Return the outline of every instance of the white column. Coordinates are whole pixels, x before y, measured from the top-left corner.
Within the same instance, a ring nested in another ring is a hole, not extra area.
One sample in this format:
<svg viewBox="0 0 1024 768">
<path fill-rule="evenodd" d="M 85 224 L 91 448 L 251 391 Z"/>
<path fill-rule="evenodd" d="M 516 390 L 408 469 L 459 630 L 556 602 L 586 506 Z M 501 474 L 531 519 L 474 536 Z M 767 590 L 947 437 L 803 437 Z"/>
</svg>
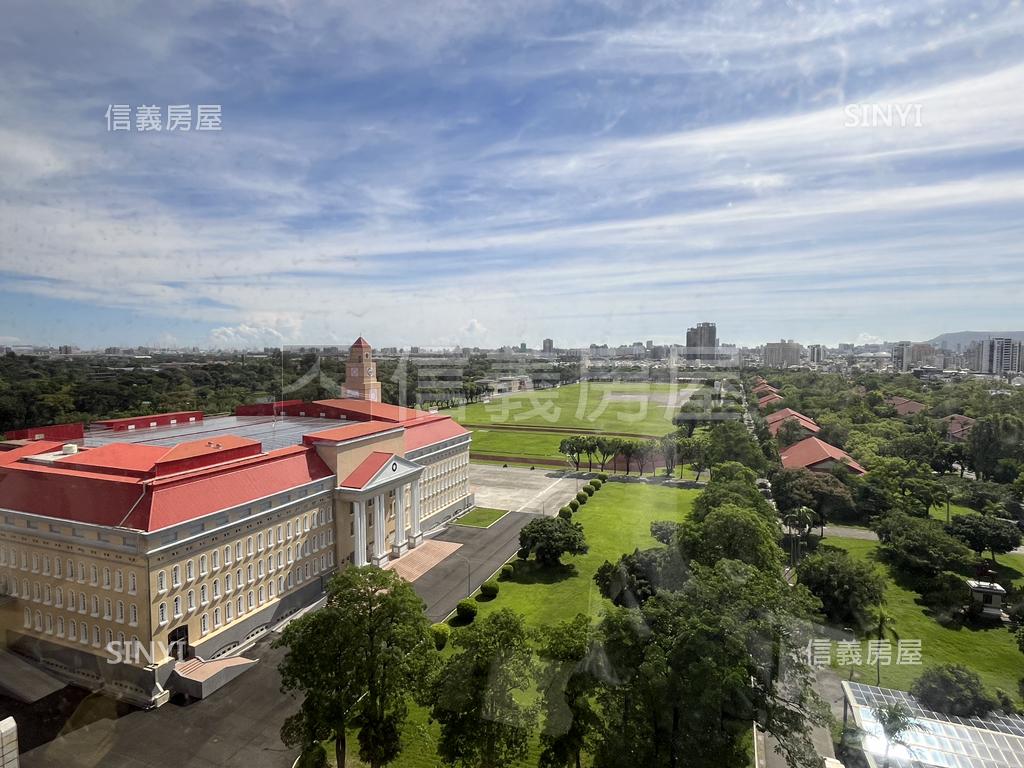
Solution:
<svg viewBox="0 0 1024 768">
<path fill-rule="evenodd" d="M 391 551 L 391 557 L 396 558 L 401 557 L 405 552 L 407 548 L 405 504 L 406 500 L 405 489 L 405 485 L 401 485 L 396 490 L 396 529 L 394 541 Z"/>
<path fill-rule="evenodd" d="M 362 566 L 367 564 L 367 519 L 366 515 L 365 502 L 361 501 L 353 501 L 352 504 L 354 516 L 354 553 L 353 557 L 355 566 Z"/>
<path fill-rule="evenodd" d="M 386 521 L 384 501 L 385 498 L 383 494 L 378 494 L 374 500 L 374 524 L 375 530 L 373 548 L 373 555 L 370 561 L 375 565 L 380 566 L 388 562 L 388 556 L 386 552 Z"/>
<path fill-rule="evenodd" d="M 421 520 L 420 499 L 420 480 L 418 478 L 411 483 L 411 494 L 412 498 L 411 509 L 411 531 L 409 539 L 409 546 L 412 547 L 418 546 L 422 540 L 422 535 L 420 527 Z"/>
</svg>

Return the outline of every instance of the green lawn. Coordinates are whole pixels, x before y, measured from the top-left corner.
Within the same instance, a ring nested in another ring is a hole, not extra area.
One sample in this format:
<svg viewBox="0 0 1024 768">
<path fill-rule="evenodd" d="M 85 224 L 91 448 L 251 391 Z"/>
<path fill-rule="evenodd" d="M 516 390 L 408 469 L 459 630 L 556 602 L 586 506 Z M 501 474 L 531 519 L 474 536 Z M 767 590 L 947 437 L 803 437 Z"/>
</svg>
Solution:
<svg viewBox="0 0 1024 768">
<path fill-rule="evenodd" d="M 979 514 L 977 511 L 968 507 L 955 504 L 950 504 L 949 509 L 949 516 L 950 520 L 958 516 L 966 514 Z M 932 507 L 930 511 L 930 516 L 942 522 L 946 522 L 947 516 L 947 509 L 945 503 Z"/>
<path fill-rule="evenodd" d="M 636 548 L 659 546 L 649 533 L 650 522 L 661 520 L 683 521 L 689 514 L 698 491 L 634 483 L 609 482 L 605 484 L 574 517 L 584 528 L 590 550 L 587 555 L 566 559 L 567 569 L 553 575 L 539 573 L 536 568 L 525 568 L 522 580 L 500 582 L 500 593 L 495 600 L 479 603 L 481 617 L 492 611 L 507 607 L 524 614 L 530 626 L 537 627 L 569 619 L 581 611 L 596 616 L 611 603 L 599 595 L 592 580 L 594 572 L 606 559 L 613 561 Z M 435 768 L 439 763 L 436 753 L 437 726 L 429 723 L 426 710 L 412 704 L 402 736 L 404 750 L 392 765 L 396 768 Z M 539 738 L 535 735 L 528 758 L 515 768 L 535 768 L 539 756 Z M 362 765 L 355 758 L 358 748 L 354 731 L 349 740 L 349 764 Z M 330 765 L 334 765 L 332 744 L 328 749 Z"/>
<path fill-rule="evenodd" d="M 565 558 L 565 568 L 554 573 L 538 568 L 533 560 L 516 563 L 517 575 L 513 580 L 500 582 L 500 594 L 495 600 L 479 603 L 481 617 L 491 611 L 508 607 L 524 615 L 531 626 L 540 627 L 568 619 L 581 612 L 595 616 L 612 604 L 601 596 L 593 581 L 594 572 L 606 560 L 614 562 L 623 554 L 658 545 L 649 532 L 651 522 L 662 520 L 681 521 L 688 516 L 698 491 L 634 483 L 608 482 L 572 518 L 584 527 L 589 550 L 587 555 Z"/>
<path fill-rule="evenodd" d="M 917 603 L 918 595 L 898 585 L 888 574 L 888 567 L 880 562 L 877 567 L 887 575 L 885 610 L 896 618 L 895 631 L 901 639 L 921 639 L 922 665 L 890 665 L 881 667 L 881 685 L 907 691 L 925 666 L 949 663 L 964 664 L 977 672 L 992 692 L 998 686 L 1019 700 L 1018 682 L 1024 674 L 1024 656 L 1017 647 L 1013 635 L 1001 626 L 983 629 L 942 625 Z M 1024 555 L 1011 555 L 998 556 L 999 581 L 1006 587 L 1011 582 L 1019 587 L 1024 586 Z M 857 557 L 877 562 L 877 542 L 829 537 L 824 543 L 844 549 Z M 875 667 L 859 666 L 854 668 L 854 679 L 874 685 L 876 680 Z M 843 676 L 848 678 L 849 668 L 843 668 Z"/>
<path fill-rule="evenodd" d="M 477 507 L 456 520 L 456 524 L 465 526 L 481 528 L 488 528 L 508 513 L 508 510 L 503 510 L 481 507 Z"/>
<path fill-rule="evenodd" d="M 445 411 L 461 423 L 471 425 L 505 424 L 541 427 L 563 427 L 598 431 L 637 434 L 662 435 L 672 431 L 674 417 L 693 389 L 687 385 L 640 383 L 583 383 L 492 398 L 491 403 L 475 403 Z"/>
<path fill-rule="evenodd" d="M 568 435 L 564 434 L 536 431 L 518 431 L 489 429 L 485 427 L 472 429 L 472 440 L 471 449 L 473 453 L 482 453 L 495 455 L 520 457 L 526 462 L 536 459 L 552 459 L 565 463 L 565 457 L 557 451 L 560 444 Z"/>
</svg>

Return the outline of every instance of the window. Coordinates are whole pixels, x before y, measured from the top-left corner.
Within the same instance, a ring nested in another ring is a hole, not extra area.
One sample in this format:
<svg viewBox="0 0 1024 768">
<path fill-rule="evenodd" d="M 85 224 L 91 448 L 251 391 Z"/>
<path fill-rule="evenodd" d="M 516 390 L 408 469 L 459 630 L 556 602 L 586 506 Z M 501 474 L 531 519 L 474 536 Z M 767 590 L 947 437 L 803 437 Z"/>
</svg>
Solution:
<svg viewBox="0 0 1024 768">
<path fill-rule="evenodd" d="M 232 576 L 230 572 L 226 573 L 224 577 L 225 585 L 225 589 L 226 593 L 230 593 L 232 590 Z"/>
<path fill-rule="evenodd" d="M 205 605 L 208 601 L 207 585 L 203 584 L 200 589 L 200 602 Z"/>
<path fill-rule="evenodd" d="M 100 645 L 101 629 L 99 625 L 93 625 L 93 642 L 94 646 L 99 647 Z"/>
<path fill-rule="evenodd" d="M 262 532 L 257 535 L 257 551 L 262 552 L 263 550 L 263 545 L 264 537 Z"/>
<path fill-rule="evenodd" d="M 86 596 L 84 592 L 79 592 L 79 606 L 78 610 L 84 614 L 87 610 L 87 603 Z"/>
<path fill-rule="evenodd" d="M 137 581 L 135 572 L 129 572 L 129 582 L 128 592 L 131 594 L 136 594 L 137 590 Z"/>
<path fill-rule="evenodd" d="M 252 564 L 247 565 L 246 573 L 247 583 L 251 583 L 253 580 L 253 568 Z"/>
<path fill-rule="evenodd" d="M 242 559 L 242 545 L 241 541 L 235 542 L 235 561 Z"/>
<path fill-rule="evenodd" d="M 105 599 L 104 604 L 104 618 L 108 620 L 112 618 L 112 604 L 110 599 Z"/>
<path fill-rule="evenodd" d="M 244 611 L 243 601 L 242 597 L 237 598 L 237 613 L 240 617 Z"/>
<path fill-rule="evenodd" d="M 167 610 L 166 603 L 160 603 L 158 608 L 159 624 L 163 625 L 167 623 Z"/>
<path fill-rule="evenodd" d="M 98 568 L 93 564 L 90 568 L 90 583 L 94 586 L 98 584 Z"/>
<path fill-rule="evenodd" d="M 110 589 L 111 585 L 111 572 L 109 568 L 104 568 L 103 575 L 103 588 Z"/>
<path fill-rule="evenodd" d="M 253 540 L 251 536 L 248 536 L 246 542 L 246 555 L 250 557 L 253 553 Z"/>
<path fill-rule="evenodd" d="M 254 593 L 251 589 L 247 595 L 247 609 L 251 610 L 254 606 Z"/>
<path fill-rule="evenodd" d="M 123 623 L 125 619 L 125 614 L 124 605 L 123 601 L 117 601 L 117 611 L 115 619 L 118 623 Z"/>
<path fill-rule="evenodd" d="M 58 615 L 57 622 L 57 635 L 63 638 L 65 627 L 64 618 L 59 616 Z"/>
<path fill-rule="evenodd" d="M 186 579 L 191 582 L 194 578 L 194 569 L 192 560 L 188 560 L 186 563 Z"/>
<path fill-rule="evenodd" d="M 180 576 L 180 567 L 176 564 L 172 569 L 172 586 L 177 587 L 181 585 Z"/>
<path fill-rule="evenodd" d="M 68 622 L 68 631 L 67 636 L 68 640 L 77 640 L 77 622 L 73 619 Z"/>
<path fill-rule="evenodd" d="M 229 600 L 225 605 L 225 620 L 229 623 L 232 619 L 232 604 Z"/>
<path fill-rule="evenodd" d="M 78 582 L 85 582 L 86 578 L 86 567 L 84 563 L 80 562 L 78 570 Z"/>
<path fill-rule="evenodd" d="M 158 592 L 166 592 L 166 579 L 164 571 L 159 571 L 157 575 L 157 586 Z"/>
<path fill-rule="evenodd" d="M 214 599 L 218 599 L 220 596 L 220 583 L 219 579 L 215 579 L 212 584 L 212 595 Z"/>
<path fill-rule="evenodd" d="M 213 570 L 217 570 L 220 566 L 219 559 L 220 555 L 219 550 L 213 550 L 211 554 L 211 565 Z"/>
<path fill-rule="evenodd" d="M 215 628 L 219 627 L 221 623 L 221 615 L 220 608 L 215 608 L 213 614 L 213 622 Z"/>
<path fill-rule="evenodd" d="M 48 613 L 45 617 L 45 632 L 48 634 L 53 634 L 53 619 L 52 615 Z"/>
<path fill-rule="evenodd" d="M 32 624 L 32 614 L 31 609 L 26 607 L 24 610 L 23 620 L 24 618 L 24 628 L 31 628 Z"/>
<path fill-rule="evenodd" d="M 231 550 L 230 546 L 224 546 L 224 561 L 225 567 L 231 563 Z"/>
<path fill-rule="evenodd" d="M 80 641 L 83 645 L 89 643 L 89 628 L 87 624 L 83 622 L 81 625 L 80 637 Z"/>
<path fill-rule="evenodd" d="M 188 610 L 191 611 L 195 609 L 195 594 L 194 590 L 189 590 L 187 594 L 187 602 Z"/>
<path fill-rule="evenodd" d="M 124 582 L 123 573 L 120 569 L 115 572 L 115 590 L 122 591 L 124 587 Z"/>
<path fill-rule="evenodd" d="M 207 555 L 200 555 L 199 567 L 200 575 L 204 577 L 207 573 Z"/>
<path fill-rule="evenodd" d="M 67 562 L 66 573 L 66 579 L 70 580 L 74 579 L 75 573 L 74 564 L 72 560 L 68 558 Z"/>
<path fill-rule="evenodd" d="M 273 580 L 269 580 L 267 588 L 268 592 L 268 598 L 274 598 L 274 584 Z"/>
<path fill-rule="evenodd" d="M 264 602 L 264 589 L 261 585 L 258 590 L 258 602 L 261 606 Z"/>
<path fill-rule="evenodd" d="M 261 559 L 257 564 L 257 577 L 261 579 L 264 575 L 264 565 Z"/>
<path fill-rule="evenodd" d="M 204 613 L 201 617 L 200 628 L 203 635 L 207 634 L 209 632 L 209 628 L 208 615 Z"/>
<path fill-rule="evenodd" d="M 48 556 L 44 556 L 43 561 L 43 575 L 50 575 L 51 571 L 51 561 Z"/>
<path fill-rule="evenodd" d="M 277 568 L 279 569 L 283 567 L 283 553 L 278 551 L 277 556 Z"/>
<path fill-rule="evenodd" d="M 181 600 L 180 596 L 175 596 L 173 603 L 174 617 L 179 619 L 182 615 L 181 608 Z"/>
<path fill-rule="evenodd" d="M 136 604 L 132 603 L 133 604 L 129 604 L 129 624 L 133 626 L 137 625 L 138 621 L 138 612 Z"/>
<path fill-rule="evenodd" d="M 286 537 L 289 541 L 292 537 L 292 526 L 290 520 L 286 525 Z"/>
<path fill-rule="evenodd" d="M 92 607 L 91 614 L 95 617 L 99 615 L 99 603 L 97 595 L 92 595 Z"/>
</svg>

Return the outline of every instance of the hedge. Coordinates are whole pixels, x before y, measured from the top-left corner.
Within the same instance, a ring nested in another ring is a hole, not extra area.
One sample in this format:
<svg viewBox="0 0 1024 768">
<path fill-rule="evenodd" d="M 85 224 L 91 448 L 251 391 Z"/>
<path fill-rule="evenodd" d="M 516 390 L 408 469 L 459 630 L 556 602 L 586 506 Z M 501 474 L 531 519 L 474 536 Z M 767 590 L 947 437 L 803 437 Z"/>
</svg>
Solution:
<svg viewBox="0 0 1024 768">
<path fill-rule="evenodd" d="M 493 580 L 488 580 L 481 585 L 480 590 L 482 597 L 489 599 L 493 599 L 497 597 L 500 590 L 500 587 L 497 581 Z"/>
<path fill-rule="evenodd" d="M 316 743 L 305 748 L 301 755 L 297 764 L 297 768 L 326 768 L 328 764 L 328 760 L 326 752 L 322 744 Z"/>
<path fill-rule="evenodd" d="M 572 512 L 576 512 L 580 505 L 580 501 L 575 498 L 569 501 L 568 505 Z"/>
<path fill-rule="evenodd" d="M 593 487 L 588 484 L 582 487 L 581 491 L 587 495 L 588 497 L 593 495 L 595 491 Z"/>
<path fill-rule="evenodd" d="M 468 623 L 472 622 L 477 615 L 478 609 L 477 603 L 470 599 L 464 599 L 459 602 L 456 607 L 456 617 L 463 622 Z"/>
<path fill-rule="evenodd" d="M 598 478 L 595 478 L 590 481 L 589 485 L 593 487 L 595 491 L 600 489 L 603 485 L 603 481 Z"/>
<path fill-rule="evenodd" d="M 445 648 L 450 637 L 451 629 L 447 624 L 441 623 L 436 623 L 431 626 L 431 632 L 436 649 L 440 651 Z"/>
<path fill-rule="evenodd" d="M 500 570 L 500 578 L 507 580 L 511 580 L 514 576 L 514 566 L 510 563 L 502 566 Z"/>
<path fill-rule="evenodd" d="M 582 490 L 580 490 L 576 495 L 576 500 L 581 504 L 585 504 L 589 498 L 589 495 Z"/>
<path fill-rule="evenodd" d="M 567 520 L 571 519 L 573 512 L 567 505 L 559 509 L 558 515 L 559 517 Z"/>
<path fill-rule="evenodd" d="M 602 483 L 607 482 L 608 478 L 607 474 L 602 472 L 597 475 L 597 479 L 599 479 Z"/>
</svg>

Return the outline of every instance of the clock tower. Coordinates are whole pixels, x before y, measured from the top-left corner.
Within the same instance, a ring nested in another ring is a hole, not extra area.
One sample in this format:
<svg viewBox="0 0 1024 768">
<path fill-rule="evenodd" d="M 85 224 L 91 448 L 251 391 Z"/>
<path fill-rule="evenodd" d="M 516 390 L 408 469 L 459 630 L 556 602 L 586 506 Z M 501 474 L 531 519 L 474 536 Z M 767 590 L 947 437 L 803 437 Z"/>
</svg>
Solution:
<svg viewBox="0 0 1024 768">
<path fill-rule="evenodd" d="M 377 402 L 381 402 L 381 386 L 376 377 L 375 366 L 372 359 L 372 348 L 364 338 L 360 336 L 351 346 L 347 363 L 344 391 L 346 397 L 362 399 Z"/>
</svg>

